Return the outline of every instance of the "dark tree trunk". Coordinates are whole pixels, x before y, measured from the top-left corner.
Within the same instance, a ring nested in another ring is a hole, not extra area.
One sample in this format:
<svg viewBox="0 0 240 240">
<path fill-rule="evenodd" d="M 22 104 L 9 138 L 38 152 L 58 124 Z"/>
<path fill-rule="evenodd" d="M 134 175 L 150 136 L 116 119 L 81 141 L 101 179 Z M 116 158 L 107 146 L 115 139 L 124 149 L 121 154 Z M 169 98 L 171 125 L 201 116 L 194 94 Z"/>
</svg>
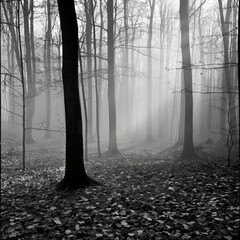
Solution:
<svg viewBox="0 0 240 240">
<path fill-rule="evenodd" d="M 184 140 L 183 151 L 181 157 L 183 159 L 191 159 L 197 156 L 194 150 L 193 141 L 193 107 L 192 84 L 192 76 L 191 61 L 190 54 L 189 35 L 189 31 L 188 8 L 188 0 L 180 0 L 180 15 L 181 37 L 182 60 L 184 79 L 185 101 L 185 121 L 184 136 Z"/>
<path fill-rule="evenodd" d="M 62 72 L 64 92 L 65 113 L 66 131 L 66 162 L 65 175 L 62 181 L 57 186 L 58 189 L 74 189 L 86 187 L 93 181 L 86 175 L 83 158 L 83 138 L 82 119 L 78 83 L 78 29 L 74 4 L 74 0 L 67 1 L 63 0 L 58 0 L 58 4 L 62 34 L 63 52 L 63 61 Z"/>
<path fill-rule="evenodd" d="M 108 0 L 107 5 L 108 27 L 108 40 L 107 38 L 108 44 L 108 96 L 109 118 L 109 141 L 108 154 L 112 155 L 116 154 L 120 154 L 117 146 L 116 127 L 116 112 L 115 93 L 115 89 L 114 68 L 114 43 L 113 22 L 113 2 L 112 0 Z"/>
</svg>

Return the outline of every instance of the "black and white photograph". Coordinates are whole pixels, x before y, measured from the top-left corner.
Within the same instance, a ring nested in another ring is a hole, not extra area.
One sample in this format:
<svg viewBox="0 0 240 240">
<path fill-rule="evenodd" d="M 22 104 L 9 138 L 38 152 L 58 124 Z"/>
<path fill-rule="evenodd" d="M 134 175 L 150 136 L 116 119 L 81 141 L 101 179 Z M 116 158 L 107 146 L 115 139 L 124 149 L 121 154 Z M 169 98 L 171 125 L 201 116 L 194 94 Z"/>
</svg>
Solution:
<svg viewBox="0 0 240 240">
<path fill-rule="evenodd" d="M 239 0 L 0 0 L 0 28 L 1 160 L 0 235 L 2 240 L 235 240 L 240 239 L 240 206 L 239 101 Z"/>
</svg>

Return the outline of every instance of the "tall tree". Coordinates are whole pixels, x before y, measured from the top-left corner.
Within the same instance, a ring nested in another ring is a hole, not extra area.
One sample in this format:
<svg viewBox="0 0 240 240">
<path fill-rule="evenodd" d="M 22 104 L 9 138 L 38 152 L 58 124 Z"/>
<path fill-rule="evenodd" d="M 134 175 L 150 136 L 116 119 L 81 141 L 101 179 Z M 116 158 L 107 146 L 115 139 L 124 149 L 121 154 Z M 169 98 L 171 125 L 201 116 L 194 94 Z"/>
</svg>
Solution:
<svg viewBox="0 0 240 240">
<path fill-rule="evenodd" d="M 206 126 L 207 112 L 206 113 L 207 107 L 206 100 L 207 100 L 205 95 L 204 92 L 206 92 L 206 85 L 205 75 L 203 74 L 203 70 L 200 71 L 202 71 L 200 77 L 201 75 L 201 89 L 202 93 L 200 96 L 201 103 L 200 106 L 200 114 L 201 114 L 199 126 L 200 134 L 205 137 L 206 130 Z M 200 64 L 202 67 L 203 69 L 205 62 L 204 51 L 204 47 L 203 32 L 202 27 L 204 26 L 201 18 L 202 10 L 202 3 L 199 8 L 198 23 L 199 37 L 200 57 Z M 201 4 L 202 2 L 202 0 L 201 0 Z"/>
<path fill-rule="evenodd" d="M 92 8 L 92 14 L 93 32 L 93 39 L 94 57 L 94 71 L 95 85 L 96 103 L 96 128 L 97 142 L 98 156 L 100 157 L 102 156 L 101 152 L 100 143 L 100 137 L 99 120 L 99 99 L 98 84 L 97 67 L 97 52 L 96 35 L 95 17 L 94 14 L 94 8 Z M 93 7 L 93 0 L 91 0 L 91 4 Z"/>
<path fill-rule="evenodd" d="M 47 0 L 47 27 L 45 43 L 46 45 L 45 72 L 46 83 L 47 87 L 46 98 L 46 129 L 50 129 L 51 109 L 51 90 L 50 86 L 51 82 L 51 51 L 52 27 L 52 19 L 51 21 L 52 15 L 52 9 L 50 0 Z M 50 131 L 46 131 L 45 134 L 45 138 L 49 138 L 50 136 Z"/>
<path fill-rule="evenodd" d="M 152 132 L 152 55 L 152 38 L 153 32 L 152 34 L 153 28 L 153 20 L 155 5 L 155 0 L 149 0 L 150 9 L 150 13 L 148 31 L 148 40 L 147 44 L 148 54 L 148 78 L 147 97 L 147 139 L 145 140 L 150 141 L 154 140 L 153 139 Z"/>
<path fill-rule="evenodd" d="M 183 151 L 180 158 L 186 159 L 190 159 L 196 157 L 196 154 L 194 150 L 193 141 L 193 107 L 192 84 L 192 76 L 191 59 L 190 55 L 189 34 L 189 30 L 188 7 L 188 0 L 180 0 L 180 17 L 181 39 L 182 62 L 184 80 L 185 102 L 185 117 L 184 136 L 184 140 Z"/>
<path fill-rule="evenodd" d="M 164 78 L 164 58 L 165 60 L 164 51 L 164 45 L 166 34 L 166 29 L 165 31 L 166 26 L 165 21 L 166 23 L 166 5 L 164 2 L 160 1 L 159 4 L 160 4 L 159 8 L 160 14 L 160 36 L 160 61 L 159 72 L 160 80 L 159 82 L 163 80 Z M 159 130 L 158 134 L 161 138 L 163 135 L 163 119 L 162 108 L 160 107 L 158 108 L 159 122 Z M 165 96 L 166 92 L 165 94 L 163 87 L 162 89 L 162 84 L 159 84 L 160 88 L 159 91 L 161 94 L 161 95 Z M 159 93 L 159 103 L 161 99 L 161 98 Z"/>
<path fill-rule="evenodd" d="M 175 147 L 179 147 L 179 146 L 183 145 L 184 139 L 184 124 L 185 110 L 185 106 L 184 89 L 184 83 L 183 70 L 181 70 L 181 84 L 180 101 L 180 115 L 179 122 L 178 135 L 178 139 L 175 145 Z"/>
<path fill-rule="evenodd" d="M 93 110 L 92 83 L 92 36 L 92 14 L 93 10 L 92 1 L 88 1 L 84 0 L 85 9 L 86 21 L 86 38 L 87 58 L 87 67 L 88 87 L 88 138 L 89 142 L 94 142 L 93 129 Z"/>
<path fill-rule="evenodd" d="M 32 60 L 31 45 L 29 39 L 30 39 L 29 18 L 30 11 L 29 10 L 29 2 L 28 0 L 24 0 L 23 10 L 24 18 L 24 34 L 25 48 L 26 56 L 25 60 L 26 64 L 27 82 L 27 89 L 26 110 L 26 143 L 30 144 L 36 142 L 33 140 L 32 133 L 32 125 L 34 112 L 35 104 L 35 84 L 33 76 L 32 65 Z"/>
<path fill-rule="evenodd" d="M 128 21 L 128 0 L 123 0 L 124 8 L 124 45 L 125 45 L 123 54 L 124 66 L 124 81 L 126 105 L 126 121 L 125 125 L 127 126 L 126 130 L 129 134 L 129 129 L 131 125 L 130 122 L 131 122 L 130 111 L 130 105 L 131 105 L 129 93 L 129 85 L 130 87 L 128 75 L 129 63 L 129 48 L 128 44 L 129 40 L 129 36 Z"/>
<path fill-rule="evenodd" d="M 78 83 L 78 28 L 74 3 L 74 0 L 64 1 L 66 0 L 58 0 L 58 4 L 62 34 L 63 54 L 63 58 L 62 73 L 64 93 L 65 112 L 66 136 L 66 162 L 65 175 L 61 182 L 57 186 L 58 189 L 73 189 L 82 188 L 87 186 L 94 182 L 87 176 L 84 165 L 83 156 L 83 138 L 82 119 Z"/>
<path fill-rule="evenodd" d="M 233 142 L 237 144 L 237 129 L 236 104 L 235 106 L 236 97 L 235 93 L 233 93 L 234 88 L 233 79 L 233 73 L 231 70 L 231 63 L 229 53 L 229 23 L 231 14 L 232 6 L 231 8 L 232 0 L 228 0 L 227 3 L 227 8 L 225 18 L 223 12 L 222 0 L 218 0 L 219 6 L 220 17 L 222 34 L 223 39 L 224 61 L 224 71 L 227 90 L 228 101 L 229 121 L 229 131 L 233 137 Z"/>
<path fill-rule="evenodd" d="M 99 40 L 99 44 L 98 49 L 99 47 L 98 57 L 99 55 L 98 64 L 99 74 L 101 75 L 103 71 L 102 70 L 102 66 L 103 66 L 102 62 L 103 44 L 103 30 L 104 26 L 103 11 L 103 7 L 102 0 L 99 1 L 100 20 L 100 27 Z M 99 124 L 101 128 L 101 120 L 103 115 L 102 112 L 102 98 L 103 100 L 102 93 L 102 89 L 103 89 L 102 85 L 102 81 L 101 77 L 99 77 L 98 84 L 98 89 L 99 95 L 98 93 L 99 100 L 98 98 L 99 108 Z"/>
<path fill-rule="evenodd" d="M 113 4 L 113 0 L 108 0 L 107 3 L 107 12 L 108 20 L 107 18 L 108 26 L 108 34 L 107 38 L 108 48 L 108 97 L 109 119 L 109 141 L 108 154 L 114 155 L 115 154 L 119 154 L 119 151 L 117 146 L 116 125 L 116 112 L 115 93 L 115 89 L 114 68 L 114 62 L 115 58 L 114 53 L 114 26 L 113 15 L 114 9 Z"/>
</svg>

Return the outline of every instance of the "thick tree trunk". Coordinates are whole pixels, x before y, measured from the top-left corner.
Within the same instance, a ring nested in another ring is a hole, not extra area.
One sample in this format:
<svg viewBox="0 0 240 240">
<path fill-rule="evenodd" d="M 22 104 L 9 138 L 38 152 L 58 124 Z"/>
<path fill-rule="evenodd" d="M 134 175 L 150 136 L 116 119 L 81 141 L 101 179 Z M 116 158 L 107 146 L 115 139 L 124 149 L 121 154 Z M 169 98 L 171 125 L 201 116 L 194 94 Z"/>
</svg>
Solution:
<svg viewBox="0 0 240 240">
<path fill-rule="evenodd" d="M 119 154 L 119 151 L 117 146 L 116 127 L 116 112 L 115 93 L 115 89 L 114 68 L 114 43 L 113 22 L 113 2 L 112 0 L 108 0 L 107 3 L 108 28 L 108 35 L 107 39 L 108 43 L 108 96 L 109 118 L 109 141 L 108 154 L 114 155 L 115 154 Z"/>
<path fill-rule="evenodd" d="M 193 107 L 192 84 L 192 73 L 190 53 L 189 36 L 189 31 L 188 8 L 188 0 L 180 0 L 180 13 L 181 35 L 181 40 L 182 58 L 182 62 L 184 78 L 185 100 L 185 119 L 184 136 L 184 140 L 183 151 L 181 155 L 182 160 L 183 159 L 191 159 L 195 157 L 196 157 L 193 144 Z"/>
<path fill-rule="evenodd" d="M 60 21 L 62 33 L 63 51 L 63 65 L 62 70 L 64 93 L 65 112 L 66 132 L 66 162 L 65 175 L 62 181 L 57 186 L 58 189 L 73 189 L 82 188 L 88 186 L 91 182 L 86 173 L 85 170 L 83 158 L 83 138 L 82 119 L 78 83 L 78 29 L 74 4 L 74 0 L 64 1 L 66 0 L 58 0 L 58 4 L 60 17 Z"/>
</svg>

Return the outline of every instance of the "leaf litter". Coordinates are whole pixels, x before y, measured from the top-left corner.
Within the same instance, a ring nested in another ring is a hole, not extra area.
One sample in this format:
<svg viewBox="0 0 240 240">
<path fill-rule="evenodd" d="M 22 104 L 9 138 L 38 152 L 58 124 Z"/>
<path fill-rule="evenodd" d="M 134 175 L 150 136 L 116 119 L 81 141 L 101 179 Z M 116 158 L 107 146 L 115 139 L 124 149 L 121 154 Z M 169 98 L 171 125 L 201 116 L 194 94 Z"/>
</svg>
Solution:
<svg viewBox="0 0 240 240">
<path fill-rule="evenodd" d="M 8 157 L 4 160 L 2 169 L 1 230 L 1 239 L 115 239 L 125 239 L 129 240 L 136 239 L 222 239 L 233 240 L 239 238 L 239 186 L 240 188 L 238 169 L 234 168 L 227 168 L 211 154 L 202 153 L 203 157 L 197 161 L 184 162 L 169 157 L 171 153 L 167 153 L 166 157 L 159 153 L 126 153 L 116 158 L 105 156 L 100 160 L 95 154 L 90 154 L 86 167 L 88 174 L 104 185 L 80 189 L 74 192 L 61 192 L 55 191 L 56 184 L 64 176 L 64 154 L 55 149 L 44 152 L 36 148 L 29 153 L 28 168 L 24 173 L 20 170 L 18 161 L 10 161 L 8 167 Z M 212 164 L 213 160 L 217 164 Z"/>
</svg>

